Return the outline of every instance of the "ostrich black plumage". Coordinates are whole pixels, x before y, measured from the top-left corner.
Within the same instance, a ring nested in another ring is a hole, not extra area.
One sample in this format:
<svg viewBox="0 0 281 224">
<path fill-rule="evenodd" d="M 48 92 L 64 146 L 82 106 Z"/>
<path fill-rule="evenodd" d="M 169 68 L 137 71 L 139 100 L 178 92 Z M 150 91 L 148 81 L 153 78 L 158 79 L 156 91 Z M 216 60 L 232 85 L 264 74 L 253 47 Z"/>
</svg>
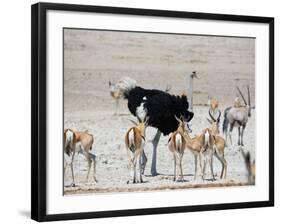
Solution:
<svg viewBox="0 0 281 224">
<path fill-rule="evenodd" d="M 178 126 L 178 122 L 175 118 L 176 115 L 178 117 L 183 116 L 186 122 L 189 122 L 193 117 L 193 113 L 188 110 L 189 105 L 186 95 L 178 96 L 172 95 L 166 92 L 159 90 L 151 90 L 142 88 L 137 86 L 129 91 L 123 97 L 128 100 L 128 108 L 131 113 L 139 118 L 143 119 L 144 115 L 149 117 L 149 121 L 148 125 L 157 128 L 162 134 L 167 135 L 176 130 Z"/>
<path fill-rule="evenodd" d="M 156 164 L 156 159 L 157 147 L 161 134 L 167 135 L 172 132 L 176 130 L 178 126 L 178 122 L 175 118 L 175 116 L 179 117 L 182 116 L 185 121 L 188 122 L 192 119 L 194 114 L 188 110 L 189 104 L 186 95 L 178 96 L 172 95 L 164 91 L 152 89 L 145 89 L 141 87 L 137 86 L 135 81 L 129 78 L 123 78 L 115 86 L 119 85 L 119 91 L 122 92 L 123 97 L 128 100 L 128 108 L 130 112 L 140 120 L 144 120 L 147 116 L 149 117 L 148 124 L 149 126 L 157 128 L 157 132 L 152 142 L 153 146 L 153 150 L 151 172 L 153 176 L 157 175 Z M 145 167 L 146 161 L 146 157 L 143 153 L 143 172 Z M 129 84 L 133 83 L 133 85 Z"/>
</svg>

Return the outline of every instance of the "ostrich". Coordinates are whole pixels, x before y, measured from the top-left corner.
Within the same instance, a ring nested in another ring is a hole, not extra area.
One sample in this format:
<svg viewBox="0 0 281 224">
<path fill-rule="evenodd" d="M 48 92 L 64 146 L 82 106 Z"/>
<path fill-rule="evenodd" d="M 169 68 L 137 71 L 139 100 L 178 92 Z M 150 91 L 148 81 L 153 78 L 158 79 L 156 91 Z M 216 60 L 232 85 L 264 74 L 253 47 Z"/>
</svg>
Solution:
<svg viewBox="0 0 281 224">
<path fill-rule="evenodd" d="M 245 104 L 245 106 L 238 106 L 241 104 L 237 104 L 237 98 L 236 98 L 234 106 L 226 108 L 224 112 L 223 132 L 225 133 L 225 139 L 227 143 L 227 138 L 229 135 L 231 145 L 232 143 L 232 131 L 234 127 L 238 127 L 238 145 L 244 146 L 243 139 L 244 130 L 248 121 L 248 118 L 251 117 L 250 93 L 249 86 L 250 85 L 247 85 L 248 99 L 248 104 L 246 101 L 244 96 L 238 86 L 236 86 L 237 89 L 243 100 Z M 230 126 L 229 131 L 228 133 L 228 125 Z"/>
<path fill-rule="evenodd" d="M 136 81 L 128 77 L 124 77 L 116 83 L 114 83 L 110 81 L 108 82 L 109 86 L 110 92 L 111 97 L 115 100 L 115 110 L 114 115 L 118 115 L 119 101 L 122 99 L 124 99 L 124 92 L 129 85 L 132 89 L 133 88 L 136 86 Z M 169 85 L 167 85 L 165 91 L 165 92 L 169 92 L 171 88 L 171 86 Z"/>
<path fill-rule="evenodd" d="M 117 83 L 118 87 L 117 91 L 122 92 L 122 97 L 128 101 L 128 108 L 131 113 L 138 118 L 139 122 L 144 122 L 145 117 L 149 117 L 148 125 L 157 129 L 157 131 L 152 141 L 153 149 L 151 171 L 152 176 L 157 175 L 156 164 L 157 148 L 162 132 L 164 136 L 167 135 L 177 130 L 179 123 L 175 118 L 175 116 L 180 117 L 182 116 L 185 121 L 188 122 L 192 119 L 194 114 L 188 110 L 189 108 L 189 104 L 186 96 L 184 95 L 180 96 L 172 95 L 164 91 L 153 89 L 145 89 L 141 87 L 136 85 L 134 80 L 128 77 L 124 77 Z M 143 152 L 142 157 L 142 173 L 144 173 L 145 166 L 147 160 L 145 155 Z"/>
</svg>

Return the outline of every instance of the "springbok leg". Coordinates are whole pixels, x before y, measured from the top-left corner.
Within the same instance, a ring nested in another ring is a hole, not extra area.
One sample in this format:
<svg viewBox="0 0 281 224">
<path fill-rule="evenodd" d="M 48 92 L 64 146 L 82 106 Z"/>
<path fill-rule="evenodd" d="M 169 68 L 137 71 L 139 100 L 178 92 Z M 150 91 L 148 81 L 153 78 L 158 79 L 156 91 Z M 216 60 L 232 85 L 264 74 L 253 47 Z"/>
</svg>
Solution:
<svg viewBox="0 0 281 224">
<path fill-rule="evenodd" d="M 176 158 L 175 154 L 173 155 L 174 159 L 174 179 L 172 180 L 176 181 Z"/>
<path fill-rule="evenodd" d="M 137 169 L 136 171 L 137 156 L 135 152 L 133 160 L 134 173 L 133 176 L 133 182 L 134 184 L 137 183 L 137 180 L 136 177 L 137 179 L 136 175 Z"/>
<path fill-rule="evenodd" d="M 70 185 L 74 187 L 75 186 L 74 173 L 73 165 L 75 153 L 75 151 L 73 151 L 71 162 L 70 166 L 71 166 L 72 180 L 72 184 Z"/>
<path fill-rule="evenodd" d="M 139 155 L 139 179 L 140 183 L 143 183 L 142 174 L 142 160 L 141 162 L 142 155 Z M 142 152 L 141 154 L 143 154 Z"/>
<path fill-rule="evenodd" d="M 114 115 L 117 115 L 118 114 L 119 100 L 120 99 L 116 99 L 115 102 L 115 111 Z"/>
<path fill-rule="evenodd" d="M 184 179 L 182 167 L 182 162 L 183 154 L 181 154 L 180 157 L 180 167 L 181 177 L 181 181 L 184 182 Z"/>
<path fill-rule="evenodd" d="M 90 170 L 92 165 L 92 161 L 89 155 L 86 156 L 88 164 L 88 169 L 86 179 L 86 183 L 89 183 L 89 178 Z"/>
<path fill-rule="evenodd" d="M 153 146 L 152 164 L 151 167 L 151 175 L 154 176 L 158 175 L 156 168 L 156 164 L 157 148 L 158 144 L 160 139 L 161 133 L 158 129 L 157 132 L 152 142 Z"/>
<path fill-rule="evenodd" d="M 96 178 L 96 155 L 92 154 L 91 155 L 90 153 L 93 164 L 93 179 L 97 184 L 98 182 Z"/>
<path fill-rule="evenodd" d="M 194 154 L 195 164 L 195 169 L 194 176 L 194 180 L 196 180 L 197 174 L 198 160 L 198 158 L 196 154 Z"/>
<path fill-rule="evenodd" d="M 209 163 L 212 177 L 212 181 L 216 180 L 215 179 L 213 165 L 213 156 L 212 154 L 210 159 L 209 157 Z"/>
</svg>

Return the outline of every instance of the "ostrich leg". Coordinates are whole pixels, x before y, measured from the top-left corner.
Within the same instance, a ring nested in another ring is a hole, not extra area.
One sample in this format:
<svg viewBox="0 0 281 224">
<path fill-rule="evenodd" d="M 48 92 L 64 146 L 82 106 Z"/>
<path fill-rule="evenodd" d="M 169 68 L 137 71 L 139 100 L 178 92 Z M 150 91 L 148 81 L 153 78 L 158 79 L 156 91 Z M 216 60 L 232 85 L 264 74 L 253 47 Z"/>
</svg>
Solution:
<svg viewBox="0 0 281 224">
<path fill-rule="evenodd" d="M 152 142 L 153 146 L 152 164 L 151 167 L 151 175 L 154 176 L 158 175 L 156 168 L 156 164 L 157 148 L 158 144 L 160 139 L 161 133 L 158 129 L 157 132 Z"/>
<path fill-rule="evenodd" d="M 115 111 L 114 115 L 118 115 L 119 99 L 117 99 L 119 98 L 115 99 Z"/>
</svg>

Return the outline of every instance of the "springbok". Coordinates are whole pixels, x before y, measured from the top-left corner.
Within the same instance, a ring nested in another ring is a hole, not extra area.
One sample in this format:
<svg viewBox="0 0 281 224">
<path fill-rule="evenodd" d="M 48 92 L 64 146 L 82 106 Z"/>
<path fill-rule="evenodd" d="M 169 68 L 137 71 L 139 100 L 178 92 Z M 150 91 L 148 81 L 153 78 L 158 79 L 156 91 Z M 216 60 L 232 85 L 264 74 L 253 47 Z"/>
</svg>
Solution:
<svg viewBox="0 0 281 224">
<path fill-rule="evenodd" d="M 186 142 L 184 137 L 185 129 L 186 131 L 185 126 L 183 118 L 180 119 L 175 116 L 175 118 L 179 121 L 179 125 L 177 130 L 173 132 L 169 135 L 168 146 L 169 150 L 172 152 L 174 161 L 174 181 L 176 181 L 177 177 L 177 165 L 180 169 L 181 181 L 184 181 L 183 173 L 182 168 L 182 160 L 183 156 L 186 146 Z"/>
<path fill-rule="evenodd" d="M 89 181 L 89 175 L 92 164 L 93 162 L 93 178 L 95 182 L 97 182 L 96 175 L 96 156 L 89 152 L 92 150 L 92 146 L 94 142 L 94 138 L 92 134 L 88 133 L 88 131 L 74 131 L 71 129 L 65 129 L 64 132 L 65 151 L 68 155 L 72 154 L 71 164 L 70 162 L 72 177 L 72 186 L 75 186 L 75 184 L 73 166 L 74 157 L 76 152 L 81 153 L 84 155 L 88 163 L 88 169 L 86 179 L 87 184 Z M 65 174 L 66 165 L 64 168 L 64 172 Z"/>
<path fill-rule="evenodd" d="M 255 175 L 256 171 L 255 160 L 251 161 L 251 157 L 249 152 L 245 152 L 242 147 L 240 149 L 245 162 L 246 167 L 248 174 L 248 183 L 251 184 L 255 184 Z"/>
<path fill-rule="evenodd" d="M 211 129 L 207 128 L 203 130 L 201 135 L 203 136 L 203 148 L 201 151 L 201 160 L 203 160 L 203 167 L 202 178 L 204 181 L 206 166 L 206 164 L 208 161 L 210 168 L 213 182 L 215 179 L 213 167 L 213 156 L 215 149 L 215 138 L 213 134 L 212 133 Z M 199 162 L 202 163 L 202 161 Z"/>
<path fill-rule="evenodd" d="M 219 105 L 219 101 L 215 98 L 208 96 L 209 113 L 210 114 L 214 117 L 215 117 L 219 116 L 217 115 L 221 113 L 219 109 L 218 110 Z"/>
<path fill-rule="evenodd" d="M 145 131 L 148 124 L 149 117 L 145 117 L 144 121 L 140 121 L 138 118 L 139 122 L 138 123 L 132 120 L 131 121 L 135 126 L 130 128 L 126 133 L 125 136 L 125 144 L 126 146 L 129 163 L 129 178 L 127 182 L 128 185 L 130 182 L 131 172 L 131 168 L 133 168 L 133 183 L 137 183 L 138 182 L 137 177 L 137 163 L 139 160 L 139 182 L 143 184 L 142 173 L 142 162 L 141 160 L 144 149 L 145 143 Z"/>
<path fill-rule="evenodd" d="M 179 121 L 181 124 L 180 126 L 185 127 L 184 136 L 186 144 L 186 148 L 191 151 L 194 156 L 195 164 L 194 180 L 196 180 L 197 174 L 198 163 L 198 159 L 199 159 L 199 163 L 202 176 L 203 178 L 202 160 L 202 153 L 204 149 L 203 147 L 204 139 L 204 135 L 201 134 L 194 137 L 191 137 L 189 133 L 190 133 L 190 130 L 187 123 L 188 122 L 182 121 L 178 119 L 178 123 Z M 186 125 L 181 125 L 183 124 L 181 123 L 185 124 Z"/>
<path fill-rule="evenodd" d="M 244 131 L 249 117 L 251 117 L 250 93 L 249 86 L 250 85 L 247 85 L 248 99 L 248 104 L 246 101 L 243 94 L 242 93 L 238 86 L 236 86 L 237 89 L 243 100 L 245 104 L 245 106 L 239 106 L 241 107 L 233 106 L 225 109 L 224 113 L 223 132 L 225 133 L 225 137 L 226 143 L 229 135 L 230 142 L 232 145 L 232 131 L 234 127 L 238 127 L 238 145 L 244 146 L 243 139 Z M 228 130 L 228 125 L 230 126 L 229 131 Z"/>
<path fill-rule="evenodd" d="M 215 156 L 220 162 L 222 166 L 222 169 L 220 177 L 221 179 L 224 178 L 224 179 L 226 178 L 227 168 L 227 163 L 224 157 L 225 143 L 225 142 L 224 138 L 219 135 L 219 122 L 221 114 L 220 110 L 219 113 L 219 115 L 217 119 L 214 118 L 209 111 L 209 114 L 212 120 L 207 119 L 212 127 L 210 127 L 211 133 L 214 137 L 215 142 L 214 143 L 214 151 L 213 151 Z"/>
</svg>

